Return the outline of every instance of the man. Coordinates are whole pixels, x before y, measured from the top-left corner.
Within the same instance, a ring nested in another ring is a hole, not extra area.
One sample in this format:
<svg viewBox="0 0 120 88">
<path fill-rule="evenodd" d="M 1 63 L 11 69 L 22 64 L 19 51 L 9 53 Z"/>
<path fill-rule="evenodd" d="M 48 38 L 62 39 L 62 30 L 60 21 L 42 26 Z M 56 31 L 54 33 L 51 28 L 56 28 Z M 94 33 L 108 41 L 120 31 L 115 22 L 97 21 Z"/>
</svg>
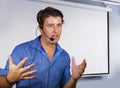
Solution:
<svg viewBox="0 0 120 88">
<path fill-rule="evenodd" d="M 0 88 L 11 88 L 16 82 L 16 87 L 19 88 L 75 88 L 76 86 L 77 81 L 82 75 L 86 67 L 86 62 L 84 59 L 83 62 L 79 65 L 77 65 L 76 66 L 74 57 L 72 57 L 72 75 L 70 75 L 70 59 L 68 54 L 65 50 L 61 48 L 59 44 L 57 43 L 60 37 L 62 30 L 62 25 L 64 21 L 62 12 L 56 9 L 51 7 L 48 7 L 38 12 L 37 17 L 37 21 L 39 25 L 38 27 L 40 31 L 41 35 L 34 40 L 21 44 L 17 46 L 16 46 L 11 55 L 11 56 L 8 57 L 9 59 L 4 70 L 1 70 L 0 75 Z"/>
</svg>

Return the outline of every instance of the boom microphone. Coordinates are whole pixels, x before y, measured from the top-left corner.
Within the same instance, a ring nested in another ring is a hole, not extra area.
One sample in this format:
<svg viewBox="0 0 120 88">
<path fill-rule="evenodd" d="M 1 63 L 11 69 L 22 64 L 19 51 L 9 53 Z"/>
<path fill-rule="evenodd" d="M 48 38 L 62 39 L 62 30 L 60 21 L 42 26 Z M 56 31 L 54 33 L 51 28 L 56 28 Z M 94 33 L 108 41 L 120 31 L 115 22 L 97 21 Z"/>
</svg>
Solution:
<svg viewBox="0 0 120 88">
<path fill-rule="evenodd" d="M 53 41 L 54 41 L 54 38 L 51 37 L 50 40 Z"/>
</svg>

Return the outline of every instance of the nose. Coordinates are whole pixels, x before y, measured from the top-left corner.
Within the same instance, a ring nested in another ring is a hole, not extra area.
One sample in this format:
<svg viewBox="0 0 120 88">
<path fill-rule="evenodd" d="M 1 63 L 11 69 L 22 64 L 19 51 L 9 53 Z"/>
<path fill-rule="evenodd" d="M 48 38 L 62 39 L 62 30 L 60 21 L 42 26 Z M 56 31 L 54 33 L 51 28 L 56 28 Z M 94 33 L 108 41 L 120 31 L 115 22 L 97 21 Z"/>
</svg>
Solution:
<svg viewBox="0 0 120 88">
<path fill-rule="evenodd" d="M 58 27 L 56 26 L 54 26 L 53 31 L 55 33 L 59 32 L 58 31 Z"/>
</svg>

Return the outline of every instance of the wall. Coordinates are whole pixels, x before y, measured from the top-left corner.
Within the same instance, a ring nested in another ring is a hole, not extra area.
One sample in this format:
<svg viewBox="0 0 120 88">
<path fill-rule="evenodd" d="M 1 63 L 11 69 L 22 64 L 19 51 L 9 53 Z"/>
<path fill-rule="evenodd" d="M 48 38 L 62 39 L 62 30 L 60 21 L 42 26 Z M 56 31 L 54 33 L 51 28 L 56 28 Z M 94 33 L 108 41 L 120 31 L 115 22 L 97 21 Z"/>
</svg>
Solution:
<svg viewBox="0 0 120 88">
<path fill-rule="evenodd" d="M 110 28 L 109 32 L 110 36 L 110 74 L 105 76 L 100 77 L 95 77 L 83 78 L 79 79 L 78 83 L 77 84 L 77 88 L 115 88 L 113 87 L 118 88 L 119 84 L 118 82 L 120 81 L 119 77 L 120 71 L 119 64 L 120 66 L 120 53 L 119 55 L 120 49 L 120 6 L 111 6 L 112 10 L 112 12 L 110 12 Z M 20 32 L 20 28 L 25 28 L 31 30 L 35 29 L 37 25 L 36 21 L 37 20 L 33 17 L 37 14 L 33 13 L 29 13 L 28 17 L 24 17 L 24 14 L 30 12 L 26 9 L 29 8 L 29 10 L 36 10 L 37 13 L 38 9 L 39 8 L 33 8 L 31 3 L 29 6 L 26 6 L 26 1 L 28 0 L 18 0 L 20 1 L 14 0 L 1 0 L 0 3 L 0 12 L 1 10 L 0 17 L 0 34 L 8 32 L 12 33 L 13 31 L 14 30 L 9 30 L 9 27 L 14 28 L 16 24 L 19 30 L 18 34 L 19 33 L 24 35 L 25 33 L 24 32 Z M 4 59 L 5 58 L 0 58 L 0 66 L 4 65 L 5 63 L 4 61 L 2 64 L 2 59 Z M 24 20 L 29 20 L 25 24 L 22 18 L 27 18 Z M 28 19 L 30 18 L 34 21 L 32 22 Z M 6 35 L 6 37 L 12 36 L 12 34 L 10 35 Z M 16 18 L 20 20 L 17 21 L 14 21 Z M 32 27 L 28 27 L 28 24 L 32 25 L 30 26 Z M 6 53 L 6 58 L 8 54 L 9 53 Z M 31 24 L 31 23 L 35 22 L 35 24 Z M 2 53 L 2 50 L 0 50 L 0 53 Z M 22 13 L 18 13 L 21 11 L 22 11 Z M 5 41 L 8 41 L 7 38 Z M 30 38 L 26 38 L 26 40 L 28 39 Z M 34 37 L 34 35 L 31 36 Z M 4 43 L 6 44 L 8 42 Z M 17 14 L 17 18 L 16 16 Z M 10 39 L 9 41 L 11 41 Z M 14 40 L 13 42 L 15 42 Z M 34 18 L 31 18 L 32 17 Z M 17 25 L 18 24 L 20 25 Z M 7 49 L 7 46 L 6 47 Z"/>
</svg>

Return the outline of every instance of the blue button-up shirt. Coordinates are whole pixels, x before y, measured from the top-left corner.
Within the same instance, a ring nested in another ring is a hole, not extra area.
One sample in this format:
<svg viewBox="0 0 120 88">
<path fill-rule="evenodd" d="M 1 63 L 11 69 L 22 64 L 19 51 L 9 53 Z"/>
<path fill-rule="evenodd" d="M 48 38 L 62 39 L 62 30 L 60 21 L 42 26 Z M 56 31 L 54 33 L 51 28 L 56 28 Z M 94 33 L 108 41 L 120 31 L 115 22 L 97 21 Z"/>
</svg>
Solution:
<svg viewBox="0 0 120 88">
<path fill-rule="evenodd" d="M 28 66 L 28 65 L 33 63 L 36 65 L 29 70 L 33 70 L 37 69 L 37 73 L 33 75 L 35 75 L 37 77 L 29 80 L 22 80 L 17 82 L 16 85 L 17 88 L 62 88 L 65 83 L 70 79 L 70 59 L 68 53 L 59 46 L 59 44 L 55 45 L 57 46 L 53 57 L 51 62 L 48 57 L 39 40 L 40 40 L 40 37 L 35 38 L 37 39 L 25 43 L 19 44 L 21 45 L 16 46 L 11 55 L 13 59 L 15 64 L 17 65 L 23 58 L 27 57 L 29 58 L 27 62 L 25 63 L 23 67 Z M 0 75 L 7 75 L 9 66 L 8 60 L 5 69 L 1 70 L 0 71 Z"/>
</svg>

